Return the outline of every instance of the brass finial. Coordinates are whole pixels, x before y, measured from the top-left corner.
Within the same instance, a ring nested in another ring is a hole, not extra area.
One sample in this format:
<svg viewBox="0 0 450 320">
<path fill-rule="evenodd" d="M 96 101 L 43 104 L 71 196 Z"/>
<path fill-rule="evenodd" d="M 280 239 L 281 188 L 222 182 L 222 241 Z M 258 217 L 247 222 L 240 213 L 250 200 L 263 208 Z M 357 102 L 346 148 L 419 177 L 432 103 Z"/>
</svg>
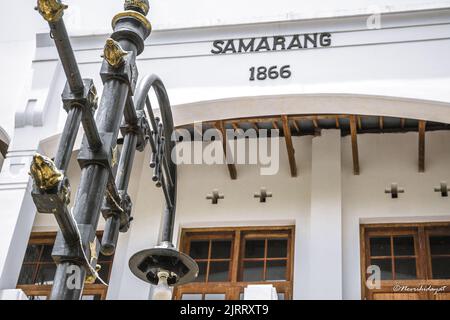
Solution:
<svg viewBox="0 0 450 320">
<path fill-rule="evenodd" d="M 35 184 L 42 190 L 48 190 L 54 187 L 64 178 L 63 174 L 59 171 L 54 163 L 51 159 L 40 154 L 37 153 L 33 156 L 33 160 L 30 167 L 30 174 L 34 180 Z"/>
<path fill-rule="evenodd" d="M 124 62 L 124 56 L 128 55 L 127 51 L 123 50 L 119 43 L 115 41 L 111 38 L 108 38 L 104 47 L 104 53 L 102 56 L 112 67 L 117 68 L 121 66 Z"/>
<path fill-rule="evenodd" d="M 61 19 L 63 15 L 63 11 L 69 7 L 57 0 L 39 0 L 37 1 L 37 5 L 35 8 L 43 17 L 46 21 L 51 22 L 56 22 Z"/>
<path fill-rule="evenodd" d="M 97 275 L 95 275 L 91 273 L 91 274 L 87 276 L 85 280 L 85 284 L 94 284 L 97 277 L 95 276 Z M 97 264 L 95 268 L 95 270 L 97 273 L 98 275 L 98 273 L 101 269 L 101 265 Z"/>
<path fill-rule="evenodd" d="M 125 10 L 134 10 L 139 12 L 143 14 L 143 15 L 147 15 L 147 14 L 149 10 L 149 4 L 148 0 L 125 0 L 124 7 Z"/>
</svg>

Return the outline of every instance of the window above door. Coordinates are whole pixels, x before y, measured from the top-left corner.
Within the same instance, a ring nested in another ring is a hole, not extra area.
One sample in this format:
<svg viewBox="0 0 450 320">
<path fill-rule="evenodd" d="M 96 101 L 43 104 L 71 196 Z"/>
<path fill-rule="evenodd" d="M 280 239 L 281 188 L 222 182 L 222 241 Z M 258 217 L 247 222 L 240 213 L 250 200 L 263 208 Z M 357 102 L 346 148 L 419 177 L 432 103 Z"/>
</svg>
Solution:
<svg viewBox="0 0 450 320">
<path fill-rule="evenodd" d="M 46 232 L 42 233 L 32 233 L 27 247 L 19 277 L 17 287 L 23 290 L 30 300 L 46 300 L 50 295 L 56 270 L 56 265 L 51 256 L 56 235 L 56 232 Z M 82 299 L 85 300 L 101 300 L 106 298 L 107 287 L 101 283 L 97 278 L 94 284 L 85 284 Z M 98 272 L 100 277 L 108 283 L 111 273 L 113 260 L 114 256 L 105 256 L 100 253 L 97 264 L 101 267 Z M 96 235 L 101 239 L 101 232 Z"/>
<path fill-rule="evenodd" d="M 194 283 L 184 285 L 176 288 L 174 294 L 175 299 L 223 300 L 228 299 L 238 300 L 243 298 L 243 292 L 245 287 L 250 284 L 272 284 L 277 290 L 280 299 L 292 299 L 293 243 L 294 227 L 238 227 L 236 228 L 221 228 L 183 229 L 181 239 L 181 250 L 191 256 L 197 263 L 199 267 L 199 275 Z"/>
<path fill-rule="evenodd" d="M 422 223 L 418 224 L 393 224 L 361 225 L 361 240 L 362 292 L 364 298 L 369 299 L 450 299 L 450 223 Z M 378 267 L 380 272 L 381 288 L 370 289 L 366 285 L 366 281 L 370 274 L 366 273 L 369 266 Z M 431 291 L 440 289 L 438 293 Z"/>
</svg>

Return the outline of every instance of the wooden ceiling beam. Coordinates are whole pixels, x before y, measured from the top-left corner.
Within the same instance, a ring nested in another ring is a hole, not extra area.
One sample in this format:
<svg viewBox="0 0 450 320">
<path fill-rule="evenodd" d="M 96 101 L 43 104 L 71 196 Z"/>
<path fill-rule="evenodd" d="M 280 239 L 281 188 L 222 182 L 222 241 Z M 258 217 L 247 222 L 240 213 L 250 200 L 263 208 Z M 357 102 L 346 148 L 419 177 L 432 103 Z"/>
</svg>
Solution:
<svg viewBox="0 0 450 320">
<path fill-rule="evenodd" d="M 296 178 L 297 174 L 297 168 L 295 158 L 295 151 L 293 146 L 291 132 L 289 124 L 289 120 L 287 115 L 282 115 L 281 118 L 283 126 L 284 137 L 285 139 L 288 156 L 290 168 L 291 176 Z"/>
<path fill-rule="evenodd" d="M 418 143 L 418 166 L 419 172 L 424 172 L 425 170 L 425 137 L 426 125 L 426 121 L 422 120 L 421 119 L 418 123 L 419 142 Z"/>
<path fill-rule="evenodd" d="M 318 121 L 316 120 L 318 120 L 317 116 L 315 117 L 313 117 L 312 120 L 314 128 L 317 129 L 319 128 Z"/>
<path fill-rule="evenodd" d="M 277 121 L 279 120 L 279 116 L 271 116 L 267 117 L 256 117 L 238 118 L 222 120 L 226 123 L 232 123 L 234 122 L 238 124 L 244 123 L 263 122 L 268 122 Z"/>
<path fill-rule="evenodd" d="M 231 179 L 233 180 L 237 179 L 237 172 L 236 167 L 234 163 L 234 161 L 231 157 L 230 148 L 226 134 L 225 126 L 223 121 L 217 121 L 215 124 L 216 129 L 219 130 L 222 136 L 222 144 L 225 158 L 230 176 Z M 230 159 L 232 161 L 227 161 Z"/>
<path fill-rule="evenodd" d="M 294 126 L 296 130 L 297 134 L 300 134 L 300 127 L 299 122 L 298 124 L 296 120 L 292 120 Z"/>
<path fill-rule="evenodd" d="M 353 165 L 353 169 L 354 175 L 359 175 L 360 171 L 359 158 L 358 148 L 357 139 L 357 129 L 356 118 L 353 114 L 351 117 L 350 115 L 350 125 L 351 137 L 352 151 Z"/>
</svg>

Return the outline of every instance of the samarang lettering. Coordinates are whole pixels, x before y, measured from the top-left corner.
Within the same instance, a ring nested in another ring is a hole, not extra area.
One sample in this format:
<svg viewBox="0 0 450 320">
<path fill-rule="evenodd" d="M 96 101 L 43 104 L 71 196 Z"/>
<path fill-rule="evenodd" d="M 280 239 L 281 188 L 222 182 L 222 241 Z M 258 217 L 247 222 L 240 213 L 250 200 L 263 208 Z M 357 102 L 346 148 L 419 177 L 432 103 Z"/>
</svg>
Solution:
<svg viewBox="0 0 450 320">
<path fill-rule="evenodd" d="M 219 40 L 215 40 L 213 43 L 213 49 L 211 49 L 211 54 L 233 54 L 240 53 L 263 52 L 289 50 L 294 50 L 311 48 L 326 47 L 331 46 L 331 34 L 326 32 L 322 33 L 298 34 L 287 36 L 276 36 L 270 37 L 250 38 Z"/>
</svg>

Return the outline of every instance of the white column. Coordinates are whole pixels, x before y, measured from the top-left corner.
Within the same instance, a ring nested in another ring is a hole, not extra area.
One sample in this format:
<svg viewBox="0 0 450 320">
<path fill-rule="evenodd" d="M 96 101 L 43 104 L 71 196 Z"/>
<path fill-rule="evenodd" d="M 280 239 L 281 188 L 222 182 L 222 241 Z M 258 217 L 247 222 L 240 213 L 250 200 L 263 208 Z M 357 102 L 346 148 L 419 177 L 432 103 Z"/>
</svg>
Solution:
<svg viewBox="0 0 450 320">
<path fill-rule="evenodd" d="M 9 151 L 5 160 L 0 176 L 0 202 L 1 206 L 0 241 L 0 289 L 11 289 L 15 288 L 20 271 L 22 262 L 36 213 L 36 209 L 31 197 L 31 182 L 28 175 L 29 166 L 35 150 L 13 150 Z"/>
<path fill-rule="evenodd" d="M 322 130 L 322 136 L 313 138 L 312 147 L 311 205 L 310 222 L 310 268 L 309 299 L 342 299 L 342 232 L 341 221 L 342 217 L 341 174 L 341 138 L 339 130 Z"/>
<path fill-rule="evenodd" d="M 31 193 L 32 182 L 28 173 L 32 157 L 39 148 L 41 140 L 57 133 L 59 125 L 58 121 L 62 106 L 60 95 L 64 84 L 61 80 L 62 68 L 56 61 L 45 61 L 33 64 L 34 72 L 31 87 L 26 90 L 17 105 L 15 113 L 15 123 L 13 137 L 0 173 L 0 289 L 14 289 L 16 286 L 27 245 L 36 213 L 36 208 L 32 200 Z"/>
</svg>

